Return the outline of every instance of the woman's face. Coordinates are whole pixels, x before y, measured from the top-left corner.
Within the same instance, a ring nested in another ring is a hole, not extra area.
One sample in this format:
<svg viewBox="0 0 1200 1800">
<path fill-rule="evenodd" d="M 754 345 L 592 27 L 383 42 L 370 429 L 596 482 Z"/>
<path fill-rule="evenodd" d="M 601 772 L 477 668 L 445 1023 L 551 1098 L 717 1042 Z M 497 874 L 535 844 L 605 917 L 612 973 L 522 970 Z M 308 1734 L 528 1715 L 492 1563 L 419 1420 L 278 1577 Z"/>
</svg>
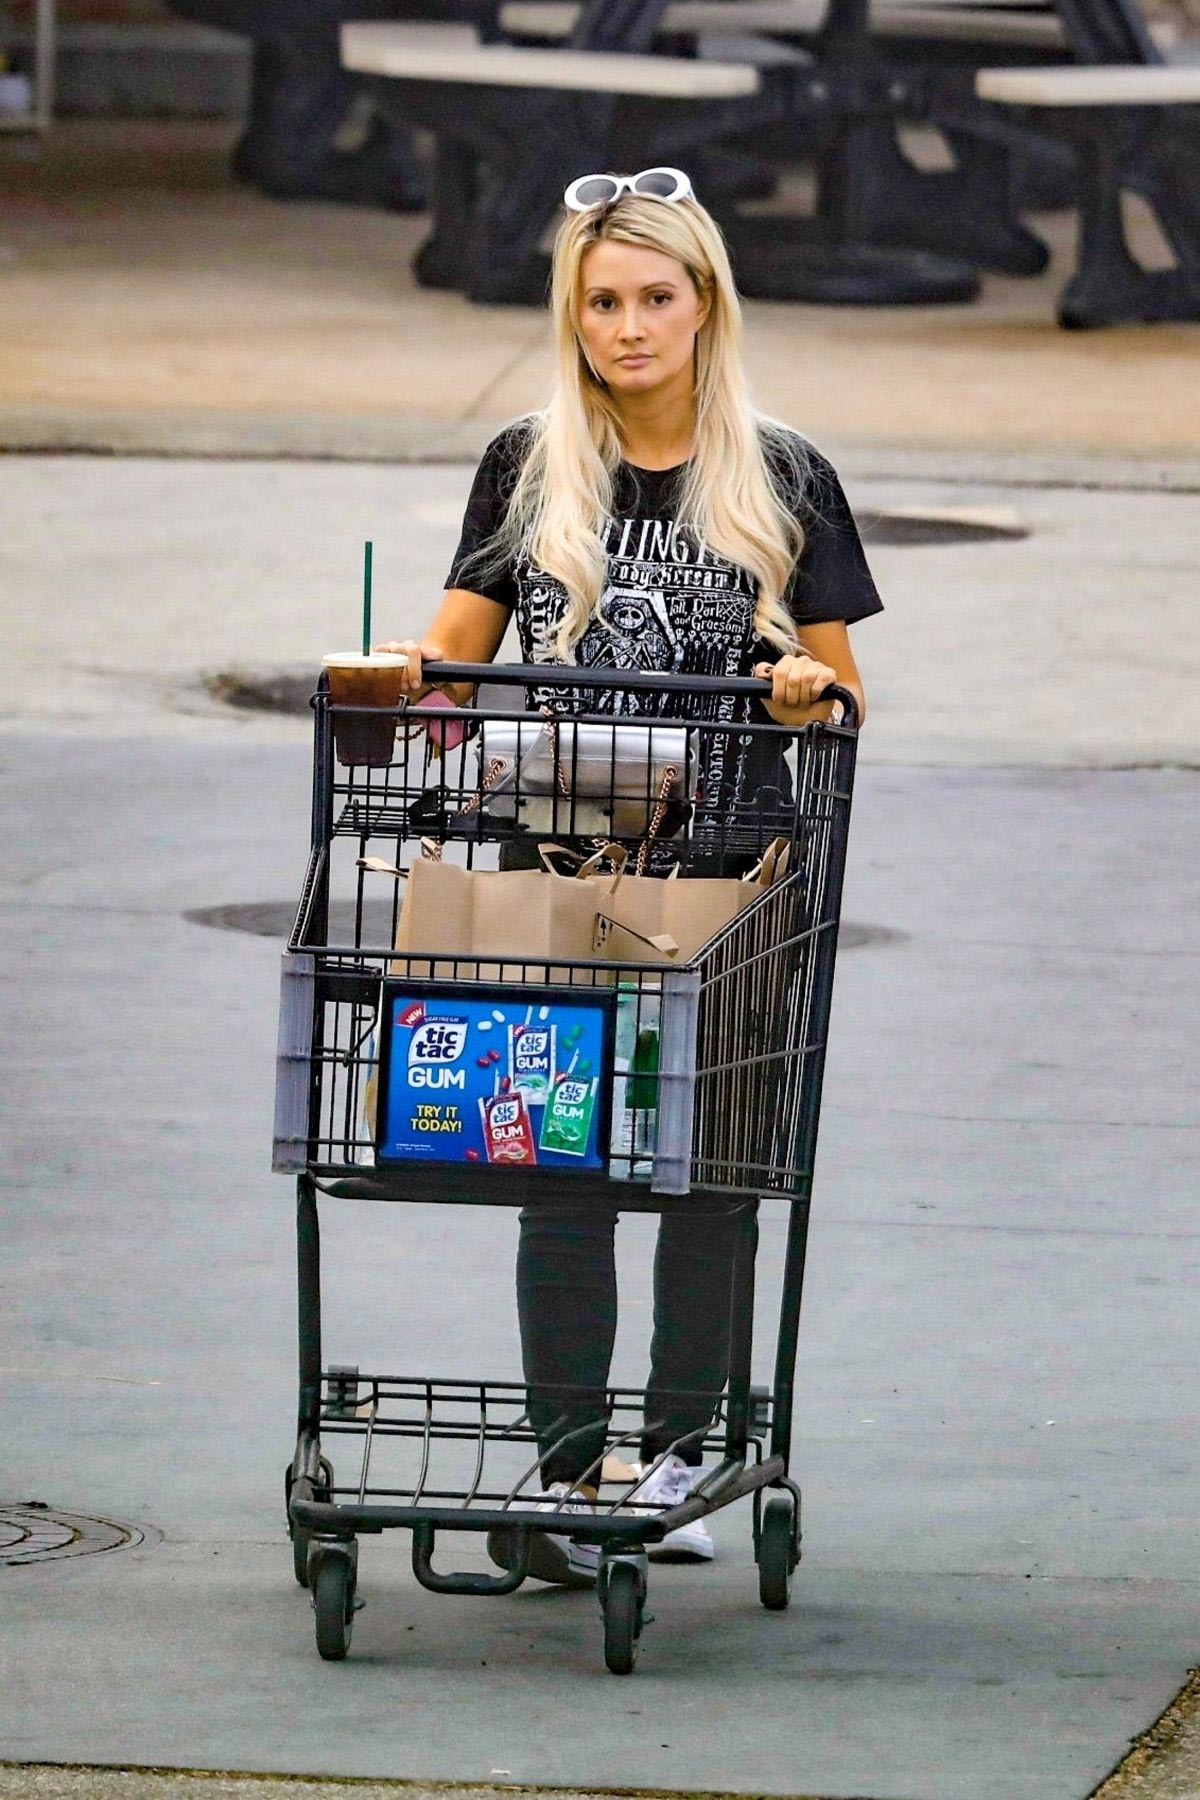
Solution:
<svg viewBox="0 0 1200 1800">
<path fill-rule="evenodd" d="M 581 261 L 579 314 L 581 333 L 592 368 L 616 396 L 646 394 L 675 383 L 693 381 L 695 340 L 709 310 L 683 264 L 665 252 L 603 239 L 587 249 Z"/>
</svg>

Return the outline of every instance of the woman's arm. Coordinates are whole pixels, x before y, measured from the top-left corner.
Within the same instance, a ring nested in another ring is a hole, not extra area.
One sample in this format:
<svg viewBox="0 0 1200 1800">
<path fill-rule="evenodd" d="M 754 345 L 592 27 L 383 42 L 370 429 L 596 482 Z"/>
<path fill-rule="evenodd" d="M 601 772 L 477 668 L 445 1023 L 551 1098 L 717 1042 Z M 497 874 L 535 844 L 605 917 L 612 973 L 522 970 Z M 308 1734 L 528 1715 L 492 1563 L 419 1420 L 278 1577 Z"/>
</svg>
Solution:
<svg viewBox="0 0 1200 1800">
<path fill-rule="evenodd" d="M 422 679 L 424 661 L 487 663 L 493 661 L 502 640 L 510 617 L 508 607 L 465 589 L 447 589 L 440 608 L 425 637 L 419 642 L 413 640 L 389 641 L 375 645 L 375 650 L 408 655 L 409 661 L 402 687 L 406 698 L 417 701 L 435 685 Z M 473 690 L 464 684 L 446 684 L 445 692 L 459 705 L 467 704 Z"/>
<path fill-rule="evenodd" d="M 816 703 L 820 694 L 833 682 L 849 689 L 857 699 L 860 725 L 866 720 L 866 706 L 862 685 L 844 621 L 803 625 L 803 648 L 801 654 L 783 657 L 776 665 L 759 664 L 754 673 L 773 681 L 773 694 L 764 703 L 770 716 L 780 724 L 796 727 L 815 719 L 829 719 L 832 703 Z"/>
</svg>

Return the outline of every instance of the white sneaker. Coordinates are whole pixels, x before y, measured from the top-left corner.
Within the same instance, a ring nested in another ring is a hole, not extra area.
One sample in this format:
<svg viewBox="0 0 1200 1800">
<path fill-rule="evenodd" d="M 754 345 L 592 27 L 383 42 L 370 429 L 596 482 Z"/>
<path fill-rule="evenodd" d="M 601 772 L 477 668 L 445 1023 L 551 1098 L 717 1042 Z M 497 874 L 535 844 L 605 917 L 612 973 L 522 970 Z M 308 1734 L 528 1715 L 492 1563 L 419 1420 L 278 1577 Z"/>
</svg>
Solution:
<svg viewBox="0 0 1200 1800">
<path fill-rule="evenodd" d="M 682 1504 L 690 1495 L 701 1471 L 686 1463 L 675 1453 L 648 1467 L 649 1471 L 627 1499 L 667 1510 Z M 698 1518 L 669 1531 L 662 1540 L 651 1548 L 702 1560 L 711 1560 L 715 1554 L 713 1541 L 705 1520 Z"/>
<path fill-rule="evenodd" d="M 529 1574 L 545 1582 L 578 1587 L 595 1585 L 600 1557 L 600 1545 L 577 1543 L 565 1534 L 535 1532 L 531 1540 Z M 549 1485 L 538 1498 L 528 1500 L 518 1496 L 513 1509 L 593 1516 L 594 1505 L 568 1483 L 559 1481 Z M 499 1567 L 507 1569 L 511 1566 L 512 1533 L 497 1527 L 488 1533 L 487 1546 L 489 1557 Z"/>
</svg>

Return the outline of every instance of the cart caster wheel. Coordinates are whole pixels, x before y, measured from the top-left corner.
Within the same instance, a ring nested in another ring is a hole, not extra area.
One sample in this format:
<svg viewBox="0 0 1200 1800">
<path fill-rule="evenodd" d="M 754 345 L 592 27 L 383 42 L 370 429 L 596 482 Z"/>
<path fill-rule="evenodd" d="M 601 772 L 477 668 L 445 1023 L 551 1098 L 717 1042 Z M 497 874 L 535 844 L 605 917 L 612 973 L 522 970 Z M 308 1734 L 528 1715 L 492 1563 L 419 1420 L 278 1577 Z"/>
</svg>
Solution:
<svg viewBox="0 0 1200 1800">
<path fill-rule="evenodd" d="M 313 1603 L 315 1612 L 317 1649 L 323 1660 L 342 1660 L 350 1647 L 355 1606 L 355 1573 L 349 1560 L 342 1556 L 326 1556 L 320 1560 L 313 1585 Z"/>
<path fill-rule="evenodd" d="M 608 1570 L 603 1599 L 605 1664 L 613 1674 L 630 1674 L 635 1666 L 638 1643 L 643 1623 L 645 1591 L 637 1569 L 629 1562 L 614 1562 Z"/>
<path fill-rule="evenodd" d="M 757 1552 L 759 1576 L 759 1594 L 762 1605 L 769 1610 L 784 1610 L 789 1606 L 792 1576 L 796 1561 L 793 1502 L 778 1495 L 767 1503 L 762 1514 Z"/>
</svg>

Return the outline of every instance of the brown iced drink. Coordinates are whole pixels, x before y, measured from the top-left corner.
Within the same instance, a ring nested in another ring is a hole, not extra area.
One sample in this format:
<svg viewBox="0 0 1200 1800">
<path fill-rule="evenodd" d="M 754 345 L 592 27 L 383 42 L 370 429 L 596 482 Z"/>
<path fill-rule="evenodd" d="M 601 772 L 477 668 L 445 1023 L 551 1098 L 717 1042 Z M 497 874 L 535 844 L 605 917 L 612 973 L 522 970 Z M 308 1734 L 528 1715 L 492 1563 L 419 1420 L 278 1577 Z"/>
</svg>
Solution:
<svg viewBox="0 0 1200 1800">
<path fill-rule="evenodd" d="M 342 765 L 386 766 L 392 760 L 396 727 L 395 717 L 340 712 L 337 708 L 351 706 L 396 708 L 402 696 L 402 676 L 408 660 L 402 654 L 346 652 L 326 655 L 323 660 L 334 708 L 334 725 L 336 757 Z"/>
</svg>

